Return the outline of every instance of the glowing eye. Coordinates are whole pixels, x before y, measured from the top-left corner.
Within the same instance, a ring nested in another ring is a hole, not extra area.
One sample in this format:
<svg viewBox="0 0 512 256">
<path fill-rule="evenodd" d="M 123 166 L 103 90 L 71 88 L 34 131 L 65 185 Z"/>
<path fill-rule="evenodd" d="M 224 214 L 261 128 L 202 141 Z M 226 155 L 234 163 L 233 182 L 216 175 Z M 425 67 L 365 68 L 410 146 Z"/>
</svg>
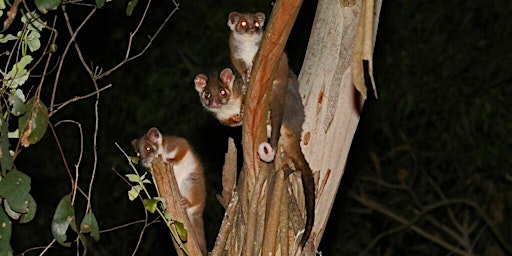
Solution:
<svg viewBox="0 0 512 256">
<path fill-rule="evenodd" d="M 242 28 L 243 27 L 247 26 L 247 22 L 246 21 L 242 21 L 241 24 Z"/>
<path fill-rule="evenodd" d="M 137 157 L 140 157 L 141 156 L 140 152 L 138 152 L 136 153 Z"/>
<path fill-rule="evenodd" d="M 210 99 L 211 97 L 211 93 L 207 92 L 206 94 L 205 92 L 205 97 L 206 99 Z"/>
<path fill-rule="evenodd" d="M 220 93 L 223 97 L 224 96 L 227 94 L 225 90 L 221 90 Z"/>
<path fill-rule="evenodd" d="M 152 149 L 152 148 L 148 146 L 147 148 L 146 146 L 146 151 L 150 152 Z"/>
<path fill-rule="evenodd" d="M 259 22 L 255 22 L 254 25 L 256 27 L 260 27 L 260 26 Z"/>
</svg>

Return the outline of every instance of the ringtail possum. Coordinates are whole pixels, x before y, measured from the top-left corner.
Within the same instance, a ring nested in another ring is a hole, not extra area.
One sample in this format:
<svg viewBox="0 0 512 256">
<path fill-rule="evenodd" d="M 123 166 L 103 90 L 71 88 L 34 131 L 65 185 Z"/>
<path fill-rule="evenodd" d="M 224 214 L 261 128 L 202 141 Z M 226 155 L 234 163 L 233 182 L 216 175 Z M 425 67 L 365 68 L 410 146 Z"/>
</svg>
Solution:
<svg viewBox="0 0 512 256">
<path fill-rule="evenodd" d="M 265 21 L 265 14 L 261 12 L 249 13 L 231 12 L 228 17 L 227 24 L 231 31 L 229 41 L 231 61 L 236 71 L 243 77 L 242 91 L 245 96 L 247 89 L 247 85 L 250 75 L 254 58 L 259 49 L 263 34 L 263 28 Z M 271 97 L 269 108 L 271 116 L 270 145 L 267 143 L 260 145 L 260 158 L 265 161 L 270 162 L 273 160 L 278 142 L 283 113 L 283 104 L 285 97 L 289 69 L 287 56 L 284 52 L 281 57 L 276 70 L 273 75 Z"/>
<path fill-rule="evenodd" d="M 194 80 L 195 88 L 199 95 L 201 103 L 205 109 L 212 113 L 222 124 L 229 126 L 238 126 L 242 124 L 243 102 L 245 97 L 242 92 L 243 80 L 236 78 L 231 69 L 226 68 L 219 73 L 217 72 L 213 72 L 207 75 L 205 74 L 198 74 Z"/>
<path fill-rule="evenodd" d="M 151 163 L 158 155 L 162 155 L 164 161 L 173 165 L 173 168 L 181 196 L 180 201 L 185 209 L 193 229 L 189 234 L 195 234 L 197 240 L 203 254 L 205 256 L 207 251 L 204 231 L 203 212 L 205 206 L 206 194 L 205 180 L 203 174 L 203 166 L 186 139 L 173 136 L 164 136 L 158 129 L 153 127 L 141 138 L 132 140 L 132 144 L 135 148 L 141 164 L 147 168 L 151 168 Z"/>
<path fill-rule="evenodd" d="M 307 214 L 305 231 L 299 246 L 303 247 L 309 238 L 314 221 L 315 197 L 315 186 L 312 172 L 300 148 L 301 131 L 304 120 L 304 110 L 298 89 L 297 77 L 289 68 L 287 55 L 283 53 L 273 76 L 270 101 L 269 100 L 270 122 L 270 143 L 263 143 L 259 145 L 258 152 L 262 161 L 270 162 L 274 160 L 280 137 L 282 137 L 283 153 L 294 162 L 295 168 L 301 170 L 302 179 L 306 202 L 306 214 Z M 262 39 L 265 16 L 262 12 L 252 13 L 231 12 L 228 17 L 228 25 L 231 30 L 229 41 L 232 63 L 236 70 L 244 79 L 244 87 L 249 81 L 253 60 L 258 51 Z M 245 86 L 242 91 L 246 91 Z"/>
<path fill-rule="evenodd" d="M 265 14 L 261 12 L 253 13 L 247 13 L 231 12 L 229 15 L 227 24 L 231 31 L 229 41 L 229 45 L 231 53 L 231 60 L 236 70 L 243 78 L 245 83 L 247 83 L 249 79 L 254 57 L 258 51 L 263 34 L 263 28 L 265 20 Z"/>
<path fill-rule="evenodd" d="M 262 160 L 269 162 L 274 159 L 274 154 L 268 151 L 275 152 L 279 139 L 282 147 L 283 156 L 291 159 L 296 169 L 301 171 L 302 181 L 306 204 L 306 227 L 300 245 L 303 248 L 310 235 L 314 221 L 315 197 L 315 185 L 312 171 L 303 154 L 300 145 L 302 129 L 302 125 L 304 122 L 304 107 L 298 89 L 298 81 L 296 75 L 290 70 L 285 84 L 286 86 L 285 90 L 278 91 L 274 93 L 274 89 L 279 87 L 272 87 L 272 95 L 270 104 L 279 105 L 282 110 L 280 116 L 283 124 L 277 128 L 271 127 L 271 133 L 274 137 L 270 139 L 272 146 L 267 143 L 260 145 L 258 152 Z M 199 88 L 203 88 L 203 81 L 206 81 L 206 87 L 211 86 L 215 86 L 221 88 L 226 88 L 231 84 L 240 86 L 243 82 L 241 77 L 235 76 L 229 68 L 226 68 L 222 71 L 219 80 L 217 73 L 207 76 L 203 74 L 196 76 L 196 89 L 199 93 L 200 97 L 204 97 L 204 92 L 198 90 L 197 82 L 199 76 L 200 84 Z M 218 108 L 216 112 L 211 111 L 221 123 L 228 125 L 234 119 L 229 117 L 237 116 L 236 125 L 242 124 L 242 112 L 235 112 L 239 105 L 243 105 L 243 100 L 236 101 L 237 108 Z M 232 90 L 233 94 L 227 100 L 223 105 L 231 105 L 230 101 L 238 99 L 243 96 L 240 90 Z M 276 94 L 284 95 L 285 100 L 277 100 Z M 276 113 L 271 113 L 271 124 L 274 118 L 276 118 Z M 211 110 L 203 104 L 207 110 Z M 269 154 L 273 155 L 269 159 Z M 222 116 L 224 119 L 218 118 Z"/>
</svg>

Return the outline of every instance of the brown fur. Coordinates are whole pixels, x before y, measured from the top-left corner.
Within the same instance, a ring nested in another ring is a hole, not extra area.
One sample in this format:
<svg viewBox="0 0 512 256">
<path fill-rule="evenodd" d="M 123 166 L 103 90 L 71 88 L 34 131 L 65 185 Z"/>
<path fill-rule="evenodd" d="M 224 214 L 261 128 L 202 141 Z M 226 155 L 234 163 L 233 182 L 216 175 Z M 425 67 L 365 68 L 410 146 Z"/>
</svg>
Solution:
<svg viewBox="0 0 512 256">
<path fill-rule="evenodd" d="M 204 209 L 206 197 L 206 191 L 205 182 L 203 174 L 203 168 L 198 158 L 193 151 L 186 139 L 173 136 L 163 136 L 157 128 L 152 128 L 142 137 L 132 141 L 132 145 L 134 146 L 140 159 L 141 164 L 146 167 L 151 168 L 151 163 L 158 155 L 162 155 L 163 159 L 167 162 L 173 164 L 173 168 L 176 178 L 181 196 L 180 200 L 187 213 L 193 229 L 189 234 L 194 234 L 204 255 L 206 255 L 206 244 L 204 232 L 204 226 L 202 214 Z"/>
</svg>

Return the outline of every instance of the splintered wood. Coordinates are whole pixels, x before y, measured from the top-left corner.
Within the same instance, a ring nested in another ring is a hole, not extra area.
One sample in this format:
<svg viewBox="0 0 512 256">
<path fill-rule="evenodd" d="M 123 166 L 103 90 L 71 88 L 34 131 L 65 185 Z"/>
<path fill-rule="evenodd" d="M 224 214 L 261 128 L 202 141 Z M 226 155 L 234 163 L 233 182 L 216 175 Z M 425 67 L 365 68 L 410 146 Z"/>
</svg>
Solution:
<svg viewBox="0 0 512 256">
<path fill-rule="evenodd" d="M 363 97 L 365 100 L 367 97 L 367 92 L 364 68 L 364 62 L 367 61 L 368 75 L 370 78 L 375 97 L 378 98 L 376 87 L 373 74 L 373 50 L 376 31 L 374 28 L 375 23 L 374 20 L 375 13 L 374 6 L 374 0 L 362 0 L 360 11 L 361 9 L 354 46 L 354 50 L 352 58 L 352 79 L 355 87 Z"/>
<path fill-rule="evenodd" d="M 165 211 L 170 212 L 173 217 L 173 219 L 183 223 L 188 233 L 188 238 L 185 244 L 184 244 L 187 251 L 192 255 L 203 255 L 197 241 L 197 240 L 194 236 L 188 216 L 185 210 L 180 202 L 181 196 L 172 165 L 164 162 L 160 154 L 152 163 L 152 176 L 160 197 L 165 199 L 166 208 Z M 180 256 L 185 254 L 178 244 L 173 240 L 176 250 Z"/>
</svg>

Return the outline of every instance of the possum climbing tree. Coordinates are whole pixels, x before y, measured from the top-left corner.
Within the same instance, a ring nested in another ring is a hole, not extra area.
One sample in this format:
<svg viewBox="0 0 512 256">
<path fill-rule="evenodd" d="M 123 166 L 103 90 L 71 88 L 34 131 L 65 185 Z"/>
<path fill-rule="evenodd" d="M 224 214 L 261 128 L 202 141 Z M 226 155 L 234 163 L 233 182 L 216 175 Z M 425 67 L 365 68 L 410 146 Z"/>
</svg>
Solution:
<svg viewBox="0 0 512 256">
<path fill-rule="evenodd" d="M 306 55 L 299 78 L 301 95 L 305 106 L 306 121 L 303 127 L 302 148 L 315 175 L 316 189 L 316 219 L 310 239 L 302 253 L 306 255 L 314 254 L 320 242 L 341 179 L 351 143 L 359 121 L 359 117 L 366 95 L 364 76 L 363 63 L 367 63 L 369 74 L 371 78 L 372 56 L 381 1 L 342 1 L 320 0 L 318 6 Z M 274 255 L 294 255 L 300 251 L 297 247 L 304 221 L 303 191 L 300 185 L 300 175 L 291 175 L 285 180 L 279 161 L 270 165 L 260 161 L 257 154 L 257 145 L 266 139 L 265 123 L 267 115 L 266 104 L 271 83 L 270 77 L 281 56 L 289 34 L 301 5 L 301 1 L 283 1 L 276 2 L 258 54 L 255 59 L 244 113 L 243 139 L 244 161 L 243 168 L 236 187 L 233 171 L 227 169 L 234 169 L 237 164 L 225 169 L 225 185 L 223 194 L 220 198 L 227 210 L 213 253 L 218 256 L 223 251 L 227 251 L 229 255 L 257 255 L 270 253 Z M 274 183 L 272 189 L 269 183 Z"/>
<path fill-rule="evenodd" d="M 372 78 L 372 53 L 382 0 L 337 1 L 327 0 L 319 1 L 306 55 L 299 77 L 301 95 L 305 108 L 306 120 L 303 127 L 301 147 L 314 173 L 316 186 L 316 216 L 312 234 L 304 249 L 298 248 L 305 221 L 304 198 L 299 174 L 285 175 L 279 158 L 271 164 L 260 161 L 257 151 L 260 143 L 266 140 L 267 107 L 271 85 L 273 72 L 283 52 L 288 37 L 303 1 L 283 0 L 276 2 L 268 22 L 259 51 L 254 60 L 244 110 L 243 135 L 243 168 L 237 176 L 236 150 L 234 144 L 230 141 L 223 172 L 223 192 L 216 197 L 226 210 L 223 222 L 211 255 L 313 255 L 318 247 L 344 171 L 345 164 L 366 95 L 365 74 Z M 194 246 L 188 243 L 184 246 Z"/>
</svg>

